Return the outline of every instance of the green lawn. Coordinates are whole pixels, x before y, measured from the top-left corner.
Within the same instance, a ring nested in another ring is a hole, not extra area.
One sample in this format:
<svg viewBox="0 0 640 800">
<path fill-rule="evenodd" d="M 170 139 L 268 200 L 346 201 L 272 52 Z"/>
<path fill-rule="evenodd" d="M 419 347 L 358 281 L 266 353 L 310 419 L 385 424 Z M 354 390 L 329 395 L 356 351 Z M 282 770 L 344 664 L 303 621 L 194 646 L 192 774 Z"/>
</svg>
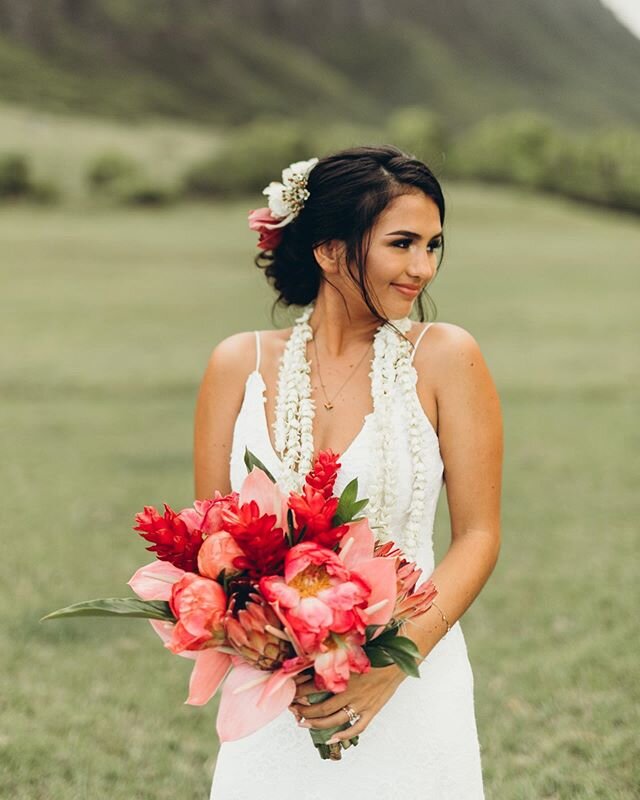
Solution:
<svg viewBox="0 0 640 800">
<path fill-rule="evenodd" d="M 211 347 L 234 331 L 269 326 L 270 291 L 252 261 L 256 236 L 246 227 L 246 211 L 258 204 L 253 197 L 243 203 L 149 211 L 0 208 L 2 384 L 2 529 L 0 654 L 0 797 L 15 800 L 166 800 L 207 798 L 216 754 L 215 707 L 184 706 L 191 663 L 166 652 L 145 621 L 80 620 L 38 623 L 43 613 L 81 598 L 127 594 L 126 580 L 150 556 L 131 527 L 134 513 L 146 504 L 185 506 L 192 502 L 191 436 L 196 391 Z M 450 184 L 447 254 L 433 291 L 441 320 L 458 323 L 477 337 L 499 388 L 505 419 L 503 550 L 494 575 L 462 621 L 474 669 L 477 710 L 488 800 L 632 800 L 640 791 L 637 715 L 640 680 L 634 635 L 637 631 L 638 491 L 632 477 L 639 475 L 637 310 L 640 232 L 633 218 L 509 190 Z M 447 546 L 448 521 L 444 492 L 435 527 L 440 556 Z"/>
</svg>

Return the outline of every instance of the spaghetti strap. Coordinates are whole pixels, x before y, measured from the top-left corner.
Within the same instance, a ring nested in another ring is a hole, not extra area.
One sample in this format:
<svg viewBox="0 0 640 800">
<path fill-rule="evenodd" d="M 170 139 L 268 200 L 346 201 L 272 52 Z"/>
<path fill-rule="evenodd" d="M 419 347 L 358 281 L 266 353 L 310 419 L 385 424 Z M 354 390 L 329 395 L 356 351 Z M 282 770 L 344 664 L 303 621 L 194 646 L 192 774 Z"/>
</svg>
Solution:
<svg viewBox="0 0 640 800">
<path fill-rule="evenodd" d="M 416 341 L 411 355 L 410 362 L 412 363 L 416 352 L 420 342 L 425 333 L 428 329 L 428 328 L 434 323 L 430 322 L 425 324 L 425 326 L 419 335 Z"/>
<path fill-rule="evenodd" d="M 258 372 L 260 364 L 261 356 L 261 349 L 259 331 L 254 331 L 256 339 L 256 364 L 255 371 Z"/>
</svg>

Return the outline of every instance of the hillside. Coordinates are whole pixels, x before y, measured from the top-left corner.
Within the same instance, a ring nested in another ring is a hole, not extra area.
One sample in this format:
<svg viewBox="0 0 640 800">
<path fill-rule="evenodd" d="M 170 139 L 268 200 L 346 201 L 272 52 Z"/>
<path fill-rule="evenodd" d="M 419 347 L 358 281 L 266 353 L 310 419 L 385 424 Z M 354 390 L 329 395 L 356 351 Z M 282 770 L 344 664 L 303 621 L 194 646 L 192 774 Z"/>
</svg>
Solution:
<svg viewBox="0 0 640 800">
<path fill-rule="evenodd" d="M 597 0 L 486 0 L 482 4 L 466 0 L 350 0 L 200 0 L 4 0 L 0 0 L 0 100 L 52 109 L 123 117 L 168 116 L 222 123 L 244 122 L 259 113 L 294 114 L 325 120 L 328 115 L 373 124 L 393 107 L 416 103 L 441 112 L 451 128 L 463 127 L 491 112 L 524 107 L 542 110 L 572 128 L 617 122 L 640 124 L 636 78 L 640 71 L 640 42 Z"/>
</svg>

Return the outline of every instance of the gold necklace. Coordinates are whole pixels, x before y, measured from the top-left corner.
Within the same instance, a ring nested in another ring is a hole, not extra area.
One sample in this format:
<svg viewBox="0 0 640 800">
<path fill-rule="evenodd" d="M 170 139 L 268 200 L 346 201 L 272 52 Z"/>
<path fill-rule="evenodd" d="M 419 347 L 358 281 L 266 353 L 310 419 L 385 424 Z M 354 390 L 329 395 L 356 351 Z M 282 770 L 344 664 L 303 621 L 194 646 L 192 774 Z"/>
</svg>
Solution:
<svg viewBox="0 0 640 800">
<path fill-rule="evenodd" d="M 373 343 L 370 343 L 357 364 L 353 369 L 334 396 L 331 400 L 328 398 L 325 386 L 322 380 L 315 336 L 314 333 L 312 340 L 318 366 L 318 374 L 323 392 L 327 401 L 324 403 L 324 407 L 328 410 L 332 410 L 334 407 L 332 402 L 340 393 L 346 384 L 355 373 L 369 351 Z"/>
</svg>

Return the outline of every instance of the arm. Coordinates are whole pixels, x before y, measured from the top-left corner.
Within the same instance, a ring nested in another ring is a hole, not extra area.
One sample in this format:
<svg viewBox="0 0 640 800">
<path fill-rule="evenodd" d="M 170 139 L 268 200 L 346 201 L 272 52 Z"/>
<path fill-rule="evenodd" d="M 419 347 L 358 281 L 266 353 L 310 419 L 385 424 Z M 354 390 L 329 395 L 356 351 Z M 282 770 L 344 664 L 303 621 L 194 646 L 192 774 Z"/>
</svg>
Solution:
<svg viewBox="0 0 640 800">
<path fill-rule="evenodd" d="M 494 568 L 500 547 L 500 501 L 503 443 L 501 413 L 495 386 L 475 339 L 463 329 L 455 325 L 440 323 L 425 335 L 430 347 L 419 348 L 414 361 L 419 377 L 417 390 L 424 408 L 432 408 L 435 395 L 438 412 L 438 434 L 445 471 L 445 482 L 451 522 L 451 545 L 446 555 L 430 576 L 440 592 L 436 600 L 452 626 L 475 599 Z M 304 726 L 324 729 L 346 722 L 342 706 L 351 704 L 361 715 L 361 719 L 351 727 L 336 734 L 333 740 L 348 739 L 362 732 L 407 676 L 398 666 L 392 665 L 362 674 L 351 674 L 347 691 L 311 707 L 305 706 L 306 694 L 316 690 L 312 681 L 299 677 L 296 697 L 290 708 L 296 717 L 306 716 Z M 414 640 L 422 656 L 426 656 L 447 630 L 437 609 L 432 607 L 400 631 Z"/>
<path fill-rule="evenodd" d="M 255 338 L 253 332 L 241 332 L 230 336 L 220 342 L 213 350 L 207 364 L 197 398 L 195 411 L 193 449 L 195 499 L 202 499 L 213 496 L 215 488 L 225 495 L 231 491 L 229 470 L 233 430 L 236 418 L 242 403 L 246 379 L 255 362 Z"/>
<path fill-rule="evenodd" d="M 430 576 L 438 589 L 436 602 L 452 626 L 464 613 L 478 595 L 495 567 L 500 549 L 500 504 L 503 452 L 502 414 L 496 388 L 476 340 L 465 329 L 443 322 L 424 335 L 432 337 L 431 346 L 419 349 L 415 355 L 417 372 L 435 376 L 435 394 L 438 411 L 438 435 L 444 466 L 444 475 L 451 526 L 451 544 L 445 556 Z M 415 640 L 422 657 L 426 656 L 447 630 L 438 608 L 433 607 L 408 623 L 402 632 Z"/>
</svg>

